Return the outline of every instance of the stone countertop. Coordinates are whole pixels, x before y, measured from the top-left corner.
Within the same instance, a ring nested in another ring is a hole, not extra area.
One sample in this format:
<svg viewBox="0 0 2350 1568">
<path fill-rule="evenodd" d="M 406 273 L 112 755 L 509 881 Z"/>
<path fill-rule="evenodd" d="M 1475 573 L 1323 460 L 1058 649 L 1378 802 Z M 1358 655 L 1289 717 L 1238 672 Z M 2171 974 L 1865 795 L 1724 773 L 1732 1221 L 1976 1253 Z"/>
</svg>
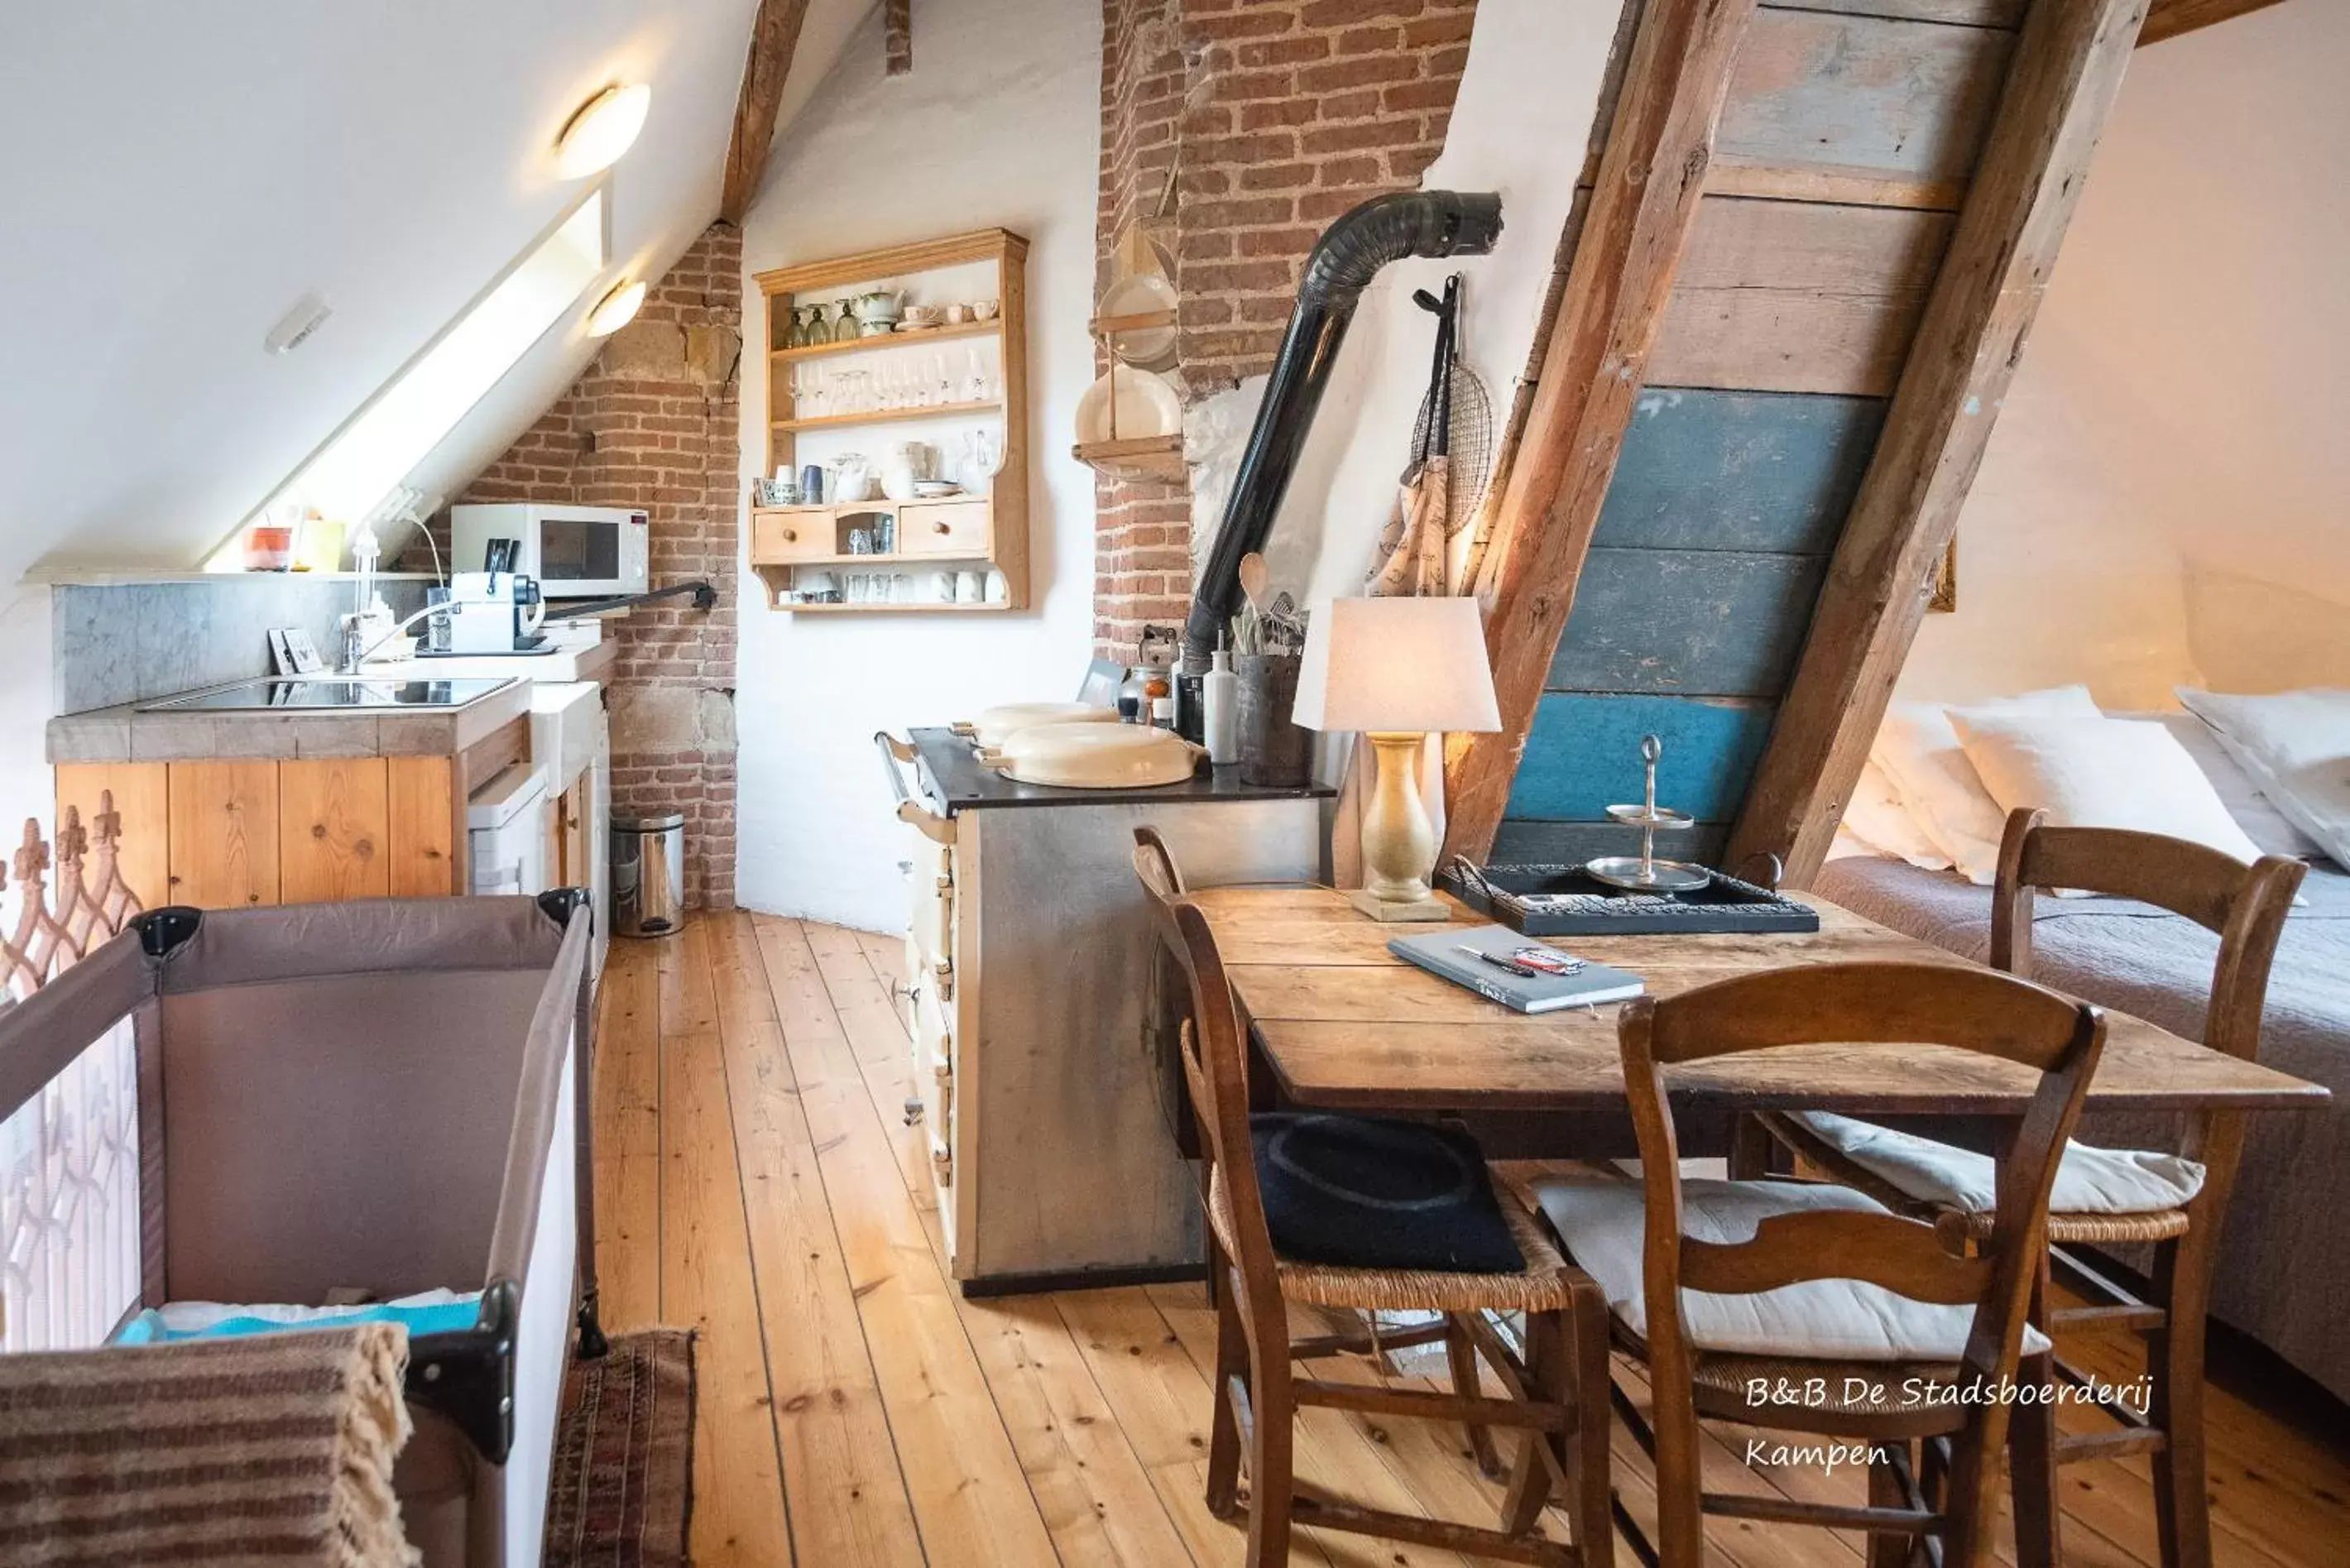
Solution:
<svg viewBox="0 0 2350 1568">
<path fill-rule="evenodd" d="M 354 713 L 335 710 L 282 712 L 223 711 L 139 711 L 156 698 L 52 718 L 47 726 L 47 752 L 51 764 L 220 760 L 275 760 L 405 755 L 455 755 L 531 711 L 531 682 L 516 680 L 470 702 L 451 708 Z"/>
<path fill-rule="evenodd" d="M 951 816 L 966 809 L 1114 805 L 1161 800 L 1172 803 L 1324 798 L 1337 794 L 1331 786 L 1316 784 L 1291 789 L 1244 784 L 1235 765 L 1219 767 L 1177 784 L 1142 788 L 1083 788 L 1034 785 L 1013 781 L 977 763 L 971 741 L 945 727 L 910 729 L 909 737 L 917 749 L 927 792 Z"/>
<path fill-rule="evenodd" d="M 369 660 L 362 669 L 367 677 L 409 680 L 510 676 L 531 681 L 561 683 L 604 680 L 619 657 L 619 642 L 606 639 L 577 648 L 559 648 L 553 653 L 528 656 L 492 655 Z"/>
</svg>

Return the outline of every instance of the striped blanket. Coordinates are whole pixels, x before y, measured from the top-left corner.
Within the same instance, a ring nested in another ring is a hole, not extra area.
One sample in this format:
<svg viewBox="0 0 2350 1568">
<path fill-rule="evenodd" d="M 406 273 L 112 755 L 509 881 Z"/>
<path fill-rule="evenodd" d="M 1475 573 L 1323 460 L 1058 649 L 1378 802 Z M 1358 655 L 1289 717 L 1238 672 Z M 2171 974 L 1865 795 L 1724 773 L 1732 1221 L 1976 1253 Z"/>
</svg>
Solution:
<svg viewBox="0 0 2350 1568">
<path fill-rule="evenodd" d="M 81 1568 L 166 1563 L 224 1568 L 408 1568 L 418 1561 L 404 1535 L 390 1476 L 411 1427 L 401 1391 L 408 1353 L 405 1329 L 373 1323 L 353 1327 L 95 1351 L 0 1356 L 0 1561 L 15 1568 Z"/>
</svg>

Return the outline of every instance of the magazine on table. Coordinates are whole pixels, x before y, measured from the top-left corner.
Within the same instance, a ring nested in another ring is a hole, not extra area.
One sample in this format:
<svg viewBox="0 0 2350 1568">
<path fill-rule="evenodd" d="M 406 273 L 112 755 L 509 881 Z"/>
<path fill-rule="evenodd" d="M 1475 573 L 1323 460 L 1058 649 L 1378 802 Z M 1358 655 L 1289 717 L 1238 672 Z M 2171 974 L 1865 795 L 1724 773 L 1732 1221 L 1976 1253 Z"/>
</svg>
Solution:
<svg viewBox="0 0 2350 1568">
<path fill-rule="evenodd" d="M 1584 961 L 1498 924 L 1467 929 L 1446 928 L 1428 934 L 1393 939 L 1387 945 L 1393 954 L 1522 1013 L 1542 1013 L 1567 1007 L 1621 1002 L 1644 993 L 1644 981 L 1629 971 Z"/>
</svg>

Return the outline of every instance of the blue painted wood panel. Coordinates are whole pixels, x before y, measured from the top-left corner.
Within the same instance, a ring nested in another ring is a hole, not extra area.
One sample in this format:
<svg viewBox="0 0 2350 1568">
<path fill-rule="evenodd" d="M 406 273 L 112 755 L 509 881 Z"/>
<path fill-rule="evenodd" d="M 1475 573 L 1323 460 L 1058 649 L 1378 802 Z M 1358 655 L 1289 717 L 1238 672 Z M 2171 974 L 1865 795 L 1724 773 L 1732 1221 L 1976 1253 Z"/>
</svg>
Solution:
<svg viewBox="0 0 2350 1568">
<path fill-rule="evenodd" d="M 1577 583 L 1575 602 L 1545 683 L 1551 690 L 1778 698 L 1784 692 L 1812 615 L 1827 561 L 1825 556 L 1716 551 L 1594 548 Z"/>
<path fill-rule="evenodd" d="M 1665 746 L 1659 784 L 1660 804 L 1689 813 L 1702 822 L 1728 822 L 1741 805 L 1769 732 L 1776 703 L 1743 700 L 1551 692 L 1541 698 L 1504 815 L 1508 819 L 1605 822 L 1607 805 L 1641 799 L 1640 737 L 1657 732 Z"/>
<path fill-rule="evenodd" d="M 1743 40 L 1719 126 L 1715 158 L 1775 167 L 1813 163 L 1932 180 L 1961 178 L 1972 172 L 2005 78 L 2016 37 L 2006 30 L 1766 7 L 1756 12 Z"/>
<path fill-rule="evenodd" d="M 1834 547 L 1877 440 L 1887 404 L 1873 398 L 1651 388 L 1641 392 L 1594 537 L 1594 545 L 1828 554 Z"/>
</svg>

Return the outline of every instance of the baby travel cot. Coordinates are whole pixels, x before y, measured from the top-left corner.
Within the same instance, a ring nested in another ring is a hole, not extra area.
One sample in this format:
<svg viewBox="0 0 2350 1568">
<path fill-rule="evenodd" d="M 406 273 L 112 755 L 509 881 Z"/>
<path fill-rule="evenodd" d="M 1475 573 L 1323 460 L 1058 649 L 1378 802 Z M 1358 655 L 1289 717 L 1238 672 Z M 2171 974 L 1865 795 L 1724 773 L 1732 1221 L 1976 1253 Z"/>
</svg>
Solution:
<svg viewBox="0 0 2350 1568">
<path fill-rule="evenodd" d="M 595 1315 L 588 1106 L 591 1024 L 587 895 L 569 888 L 537 897 L 367 901 L 220 911 L 168 909 L 146 914 L 0 1017 L 0 1123 L 130 1026 L 124 1062 L 135 1076 L 136 1271 L 120 1289 L 124 1314 L 180 1303 L 315 1306 L 339 1300 L 387 1301 L 438 1289 L 479 1295 L 469 1326 L 414 1335 L 405 1390 L 416 1427 L 395 1476 L 407 1530 L 428 1568 L 534 1568 L 538 1562 L 559 1394 L 576 1321 L 581 1354 L 602 1353 Z"/>
</svg>

